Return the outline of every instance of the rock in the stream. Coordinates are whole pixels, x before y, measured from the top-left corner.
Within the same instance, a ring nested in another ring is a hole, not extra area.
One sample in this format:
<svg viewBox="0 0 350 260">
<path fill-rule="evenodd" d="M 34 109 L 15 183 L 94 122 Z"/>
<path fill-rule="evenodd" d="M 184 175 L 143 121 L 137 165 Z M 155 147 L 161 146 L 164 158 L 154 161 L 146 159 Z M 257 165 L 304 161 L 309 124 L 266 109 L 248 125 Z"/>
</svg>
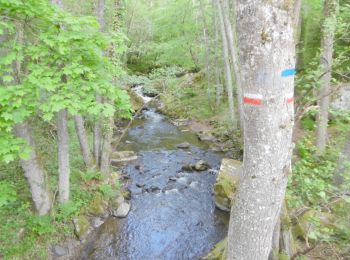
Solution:
<svg viewBox="0 0 350 260">
<path fill-rule="evenodd" d="M 190 164 L 185 164 L 187 165 L 183 165 L 182 168 L 183 171 L 193 171 L 194 169 L 194 165 Z"/>
<path fill-rule="evenodd" d="M 90 224 L 88 220 L 85 216 L 80 216 L 78 217 L 73 219 L 74 229 L 74 231 L 76 235 L 80 240 L 88 233 L 90 226 Z"/>
<path fill-rule="evenodd" d="M 104 222 L 101 218 L 97 217 L 93 217 L 91 220 L 91 224 L 93 228 L 97 228 L 103 224 Z"/>
<path fill-rule="evenodd" d="M 131 207 L 129 203 L 125 202 L 123 202 L 118 208 L 117 210 L 113 211 L 113 216 L 120 218 L 125 218 L 129 213 Z"/>
<path fill-rule="evenodd" d="M 133 161 L 137 159 L 137 155 L 132 151 L 115 151 L 117 152 L 113 152 L 111 156 L 111 163 L 114 164 L 119 164 L 121 163 Z"/>
<path fill-rule="evenodd" d="M 209 132 L 200 132 L 198 133 L 197 134 L 197 135 L 199 139 L 199 140 L 203 141 L 207 141 L 211 142 L 216 140 L 216 138 Z"/>
<path fill-rule="evenodd" d="M 182 149 L 189 149 L 190 148 L 190 144 L 187 142 L 183 142 L 185 143 L 182 143 L 178 145 L 177 144 L 177 148 Z"/>
<path fill-rule="evenodd" d="M 198 161 L 195 165 L 194 168 L 197 171 L 205 171 L 209 168 L 209 164 L 205 161 L 203 160 Z"/>
<path fill-rule="evenodd" d="M 230 209 L 233 202 L 233 197 L 238 187 L 241 172 L 242 162 L 236 160 L 230 159 L 223 159 L 221 165 L 219 173 L 217 177 L 216 182 L 214 186 L 214 191 L 215 201 L 216 207 L 224 211 L 230 212 Z"/>
<path fill-rule="evenodd" d="M 60 257 L 64 256 L 68 253 L 66 248 L 63 247 L 58 245 L 54 245 L 52 248 L 52 252 L 56 257 Z"/>
</svg>

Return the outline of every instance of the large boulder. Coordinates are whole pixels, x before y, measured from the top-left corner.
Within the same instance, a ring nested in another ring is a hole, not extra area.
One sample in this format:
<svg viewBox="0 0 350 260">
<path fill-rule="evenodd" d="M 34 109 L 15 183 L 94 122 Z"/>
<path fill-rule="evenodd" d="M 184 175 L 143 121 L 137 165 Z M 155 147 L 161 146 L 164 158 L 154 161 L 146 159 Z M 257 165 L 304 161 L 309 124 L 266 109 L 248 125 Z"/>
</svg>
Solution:
<svg viewBox="0 0 350 260">
<path fill-rule="evenodd" d="M 81 240 L 87 235 L 90 229 L 90 224 L 87 218 L 86 217 L 81 215 L 81 216 L 78 217 L 73 219 L 74 229 L 74 231 L 77 237 Z"/>
<path fill-rule="evenodd" d="M 230 210 L 233 200 L 234 195 L 238 187 L 240 177 L 242 168 L 242 162 L 236 160 L 230 159 L 223 159 L 221 165 L 214 187 L 214 194 L 216 207 L 224 211 L 230 212 Z"/>
<path fill-rule="evenodd" d="M 118 218 L 124 218 L 128 215 L 131 208 L 131 207 L 130 203 L 124 202 L 116 209 L 118 210 L 113 211 L 113 216 L 117 217 Z"/>
<path fill-rule="evenodd" d="M 114 164 L 119 164 L 121 163 L 133 161 L 137 159 L 137 155 L 132 151 L 116 151 L 112 153 L 111 158 L 111 163 Z"/>
<path fill-rule="evenodd" d="M 321 224 L 322 227 L 325 227 L 330 229 L 334 228 L 335 216 L 327 212 L 323 212 L 312 209 L 308 209 L 292 221 L 297 224 L 292 227 L 294 237 L 303 239 L 311 241 L 318 239 L 314 235 L 317 229 L 317 225 Z"/>
</svg>

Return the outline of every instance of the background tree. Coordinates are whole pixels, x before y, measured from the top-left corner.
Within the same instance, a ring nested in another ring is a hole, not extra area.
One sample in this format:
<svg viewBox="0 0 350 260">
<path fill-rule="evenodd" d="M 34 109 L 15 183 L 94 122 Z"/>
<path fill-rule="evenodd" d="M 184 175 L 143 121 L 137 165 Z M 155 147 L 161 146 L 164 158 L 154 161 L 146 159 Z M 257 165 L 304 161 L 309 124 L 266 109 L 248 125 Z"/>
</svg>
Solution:
<svg viewBox="0 0 350 260">
<path fill-rule="evenodd" d="M 320 85 L 320 89 L 318 92 L 318 103 L 320 110 L 317 117 L 317 135 L 316 142 L 318 149 L 318 153 L 322 154 L 325 150 L 327 140 L 328 114 L 330 102 L 330 93 L 331 89 L 330 87 L 332 75 L 333 53 L 333 45 L 336 27 L 338 4 L 338 0 L 325 0 L 324 5 L 324 15 L 325 19 L 323 23 L 321 41 L 321 53 L 320 62 L 321 70 Z"/>
</svg>

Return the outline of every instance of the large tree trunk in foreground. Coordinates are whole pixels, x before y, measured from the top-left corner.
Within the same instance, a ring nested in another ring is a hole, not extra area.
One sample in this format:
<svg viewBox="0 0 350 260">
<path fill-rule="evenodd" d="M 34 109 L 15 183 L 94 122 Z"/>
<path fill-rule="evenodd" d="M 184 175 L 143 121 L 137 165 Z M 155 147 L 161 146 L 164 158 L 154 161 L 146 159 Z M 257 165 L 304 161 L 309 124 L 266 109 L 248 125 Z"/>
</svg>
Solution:
<svg viewBox="0 0 350 260">
<path fill-rule="evenodd" d="M 58 163 L 59 185 L 59 203 L 65 203 L 69 200 L 70 182 L 70 173 L 69 150 L 69 143 L 68 120 L 68 114 L 66 108 L 57 113 L 57 124 L 58 146 Z"/>
<path fill-rule="evenodd" d="M 230 118 L 233 125 L 234 123 L 234 128 L 236 128 L 236 121 L 234 105 L 232 76 L 230 65 L 228 43 L 226 34 L 222 8 L 220 4 L 220 0 L 216 0 L 217 10 L 218 8 L 219 21 L 220 29 L 222 37 L 223 52 L 223 56 L 225 69 L 226 82 L 227 88 L 229 106 Z"/>
<path fill-rule="evenodd" d="M 50 211 L 51 207 L 51 200 L 47 184 L 45 180 L 45 173 L 37 158 L 36 149 L 35 145 L 29 125 L 27 122 L 25 122 L 15 125 L 14 130 L 17 137 L 24 139 L 31 148 L 32 149 L 29 158 L 26 160 L 21 159 L 20 164 L 23 169 L 29 184 L 33 201 L 36 209 L 39 215 L 45 215 Z"/>
<path fill-rule="evenodd" d="M 80 147 L 84 162 L 87 168 L 92 168 L 93 166 L 93 159 L 90 150 L 88 142 L 88 140 L 85 128 L 84 121 L 83 117 L 80 115 L 75 115 L 74 118 L 76 131 L 79 141 Z"/>
<path fill-rule="evenodd" d="M 322 154 L 325 150 L 327 141 L 328 113 L 330 100 L 329 96 L 331 79 L 333 58 L 333 44 L 335 32 L 336 24 L 336 17 L 338 6 L 338 0 L 325 0 L 324 5 L 324 16 L 325 18 L 322 30 L 321 43 L 321 48 L 320 61 L 321 69 L 320 88 L 318 94 L 318 104 L 320 109 L 317 118 L 317 126 L 316 145 L 318 149 L 318 154 Z"/>
<path fill-rule="evenodd" d="M 279 218 L 287 184 L 287 176 L 291 167 L 292 135 L 294 113 L 293 96 L 294 91 L 295 57 L 293 34 L 293 23 L 292 19 L 293 5 L 286 1 L 244 0 L 235 0 L 235 15 L 238 39 L 239 57 L 242 79 L 242 92 L 244 100 L 244 153 L 243 172 L 240 183 L 231 212 L 228 240 L 228 259 L 249 260 L 264 260 L 268 259 L 272 244 L 274 229 Z"/>
</svg>

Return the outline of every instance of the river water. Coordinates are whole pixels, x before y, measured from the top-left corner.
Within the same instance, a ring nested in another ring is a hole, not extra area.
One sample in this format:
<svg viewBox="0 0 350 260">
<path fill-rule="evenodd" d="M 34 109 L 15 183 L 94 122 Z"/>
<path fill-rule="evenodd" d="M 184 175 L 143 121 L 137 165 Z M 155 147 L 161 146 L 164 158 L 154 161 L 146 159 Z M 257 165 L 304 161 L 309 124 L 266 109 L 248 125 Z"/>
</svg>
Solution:
<svg viewBox="0 0 350 260">
<path fill-rule="evenodd" d="M 215 176 L 221 162 L 221 155 L 209 150 L 207 145 L 200 142 L 194 134 L 182 131 L 172 124 L 162 115 L 151 110 L 147 110 L 133 124 L 119 149 L 124 150 L 132 150 L 138 153 L 138 159 L 130 163 L 123 168 L 123 173 L 130 178 L 127 185 L 132 193 L 131 210 L 127 218 L 119 220 L 111 218 L 91 237 L 85 248 L 81 259 L 128 259 L 132 260 L 181 259 L 198 259 L 210 251 L 214 245 L 225 237 L 227 232 L 228 214 L 215 209 L 212 193 Z M 209 163 L 211 169 L 201 172 L 187 172 L 182 170 L 182 166 L 191 163 L 195 163 L 199 160 L 204 160 Z M 191 144 L 190 149 L 177 149 L 177 145 L 186 141 Z"/>
</svg>

